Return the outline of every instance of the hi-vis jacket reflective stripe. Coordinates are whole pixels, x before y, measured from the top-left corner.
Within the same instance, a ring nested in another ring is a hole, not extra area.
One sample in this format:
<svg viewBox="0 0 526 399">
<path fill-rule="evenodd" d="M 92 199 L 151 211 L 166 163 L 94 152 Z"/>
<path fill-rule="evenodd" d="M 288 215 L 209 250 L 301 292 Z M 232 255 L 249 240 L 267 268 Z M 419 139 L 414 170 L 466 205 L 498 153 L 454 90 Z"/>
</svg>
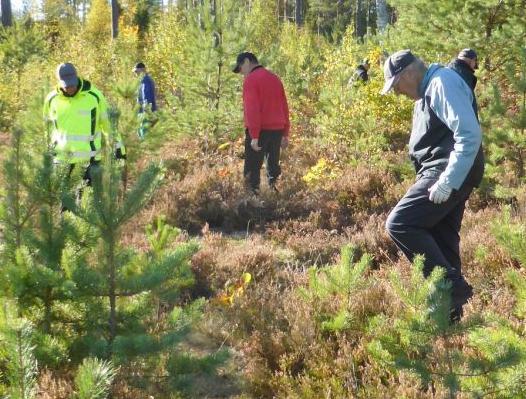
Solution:
<svg viewBox="0 0 526 399">
<path fill-rule="evenodd" d="M 51 135 L 50 139 L 55 151 L 57 160 L 75 163 L 101 159 L 102 134 L 113 134 L 108 117 L 107 103 L 102 93 L 98 90 L 88 81 L 80 79 L 80 89 L 74 96 L 68 97 L 58 88 L 49 93 L 45 101 L 43 113 Z M 116 148 L 120 148 L 123 153 L 125 152 L 120 135 L 114 138 Z"/>
</svg>

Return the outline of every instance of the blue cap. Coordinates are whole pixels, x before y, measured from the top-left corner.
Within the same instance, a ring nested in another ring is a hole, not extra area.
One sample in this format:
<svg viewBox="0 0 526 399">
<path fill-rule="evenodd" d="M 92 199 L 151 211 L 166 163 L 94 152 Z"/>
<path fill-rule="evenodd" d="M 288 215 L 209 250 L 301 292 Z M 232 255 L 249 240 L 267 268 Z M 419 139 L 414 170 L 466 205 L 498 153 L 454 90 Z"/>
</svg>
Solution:
<svg viewBox="0 0 526 399">
<path fill-rule="evenodd" d="M 64 88 L 68 87 L 77 86 L 78 84 L 78 77 L 77 72 L 73 64 L 69 63 L 62 63 L 57 67 L 56 74 L 60 87 Z"/>
</svg>

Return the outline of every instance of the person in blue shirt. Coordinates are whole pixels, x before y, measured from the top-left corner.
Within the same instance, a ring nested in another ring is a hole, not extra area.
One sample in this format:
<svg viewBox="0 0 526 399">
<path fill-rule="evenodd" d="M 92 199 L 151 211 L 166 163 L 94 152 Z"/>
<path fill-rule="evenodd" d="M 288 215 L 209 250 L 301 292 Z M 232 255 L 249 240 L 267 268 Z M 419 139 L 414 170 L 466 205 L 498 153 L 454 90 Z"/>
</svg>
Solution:
<svg viewBox="0 0 526 399">
<path fill-rule="evenodd" d="M 151 124 L 151 122 L 148 117 L 148 111 L 155 112 L 157 109 L 155 93 L 155 85 L 153 80 L 147 72 L 145 64 L 142 62 L 138 62 L 135 66 L 133 70 L 136 75 L 141 78 L 138 90 L 137 99 L 139 106 L 139 111 L 140 126 L 138 130 L 138 135 L 143 140 Z"/>
<path fill-rule="evenodd" d="M 413 123 L 409 144 L 409 153 L 416 172 L 416 181 L 391 212 L 386 221 L 387 232 L 402 252 L 412 261 L 418 253 L 425 257 L 423 274 L 427 277 L 437 265 L 446 269 L 446 278 L 452 283 L 451 321 L 457 322 L 463 314 L 463 307 L 472 295 L 472 288 L 463 277 L 461 269 L 459 234 L 466 202 L 473 189 L 480 184 L 484 170 L 484 159 L 482 151 L 482 134 L 473 105 L 473 92 L 460 75 L 451 69 L 435 64 L 427 66 L 408 50 L 402 50 L 393 54 L 385 61 L 384 68 L 385 83 L 382 94 L 392 91 L 399 95 L 404 95 L 414 100 Z"/>
</svg>

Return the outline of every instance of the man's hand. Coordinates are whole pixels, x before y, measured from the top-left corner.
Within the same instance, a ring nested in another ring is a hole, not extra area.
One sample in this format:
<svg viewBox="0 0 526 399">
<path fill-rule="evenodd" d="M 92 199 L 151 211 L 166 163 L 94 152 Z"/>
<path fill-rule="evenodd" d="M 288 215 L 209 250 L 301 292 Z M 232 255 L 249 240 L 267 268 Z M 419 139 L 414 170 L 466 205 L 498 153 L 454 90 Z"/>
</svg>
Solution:
<svg viewBox="0 0 526 399">
<path fill-rule="evenodd" d="M 281 140 L 281 145 L 282 149 L 286 149 L 287 148 L 289 144 L 289 140 L 288 136 L 283 136 Z"/>
<path fill-rule="evenodd" d="M 440 204 L 448 200 L 452 192 L 452 188 L 450 187 L 444 182 L 439 179 L 435 184 L 428 189 L 429 193 L 429 200 L 436 204 Z"/>
<path fill-rule="evenodd" d="M 259 145 L 259 139 L 252 139 L 251 142 L 251 146 L 254 151 L 258 152 L 262 149 L 261 148 Z"/>
</svg>

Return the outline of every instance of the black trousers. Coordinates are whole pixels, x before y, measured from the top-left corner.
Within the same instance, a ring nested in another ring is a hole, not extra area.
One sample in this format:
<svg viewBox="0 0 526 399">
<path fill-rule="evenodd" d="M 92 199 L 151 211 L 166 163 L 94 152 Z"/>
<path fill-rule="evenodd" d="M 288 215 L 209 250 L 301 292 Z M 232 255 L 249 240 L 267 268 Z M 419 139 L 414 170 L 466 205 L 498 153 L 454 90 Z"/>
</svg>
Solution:
<svg viewBox="0 0 526 399">
<path fill-rule="evenodd" d="M 400 250 L 401 250 L 411 262 L 418 253 L 425 256 L 423 274 L 427 277 L 437 265 L 446 268 L 446 278 L 452 282 L 452 305 L 458 307 L 463 305 L 472 294 L 471 286 L 464 280 L 461 270 L 460 247 L 460 238 L 459 233 L 465 208 L 465 203 L 473 189 L 470 185 L 464 184 L 458 191 L 454 190 L 448 200 L 441 204 L 435 204 L 429 200 L 429 194 L 428 190 L 438 179 L 439 173 L 431 173 L 430 175 L 420 177 L 413 185 L 390 213 L 386 222 L 386 229 Z"/>
<path fill-rule="evenodd" d="M 83 179 L 86 183 L 87 186 L 91 186 L 92 184 L 93 173 L 100 167 L 100 161 L 95 160 L 91 161 L 90 161 L 88 165 L 87 165 L 83 175 Z M 70 164 L 68 176 L 68 178 L 70 177 L 72 173 L 76 166 L 76 164 Z"/>
<path fill-rule="evenodd" d="M 270 186 L 274 185 L 281 172 L 279 160 L 280 156 L 281 140 L 283 135 L 283 131 L 273 131 L 267 130 L 261 131 L 259 139 L 259 145 L 262 149 L 259 151 L 254 151 L 251 146 L 251 137 L 246 129 L 245 146 L 244 178 L 247 186 L 254 191 L 259 189 L 260 183 L 260 171 L 264 160 L 266 160 L 266 166 L 268 182 Z"/>
</svg>

